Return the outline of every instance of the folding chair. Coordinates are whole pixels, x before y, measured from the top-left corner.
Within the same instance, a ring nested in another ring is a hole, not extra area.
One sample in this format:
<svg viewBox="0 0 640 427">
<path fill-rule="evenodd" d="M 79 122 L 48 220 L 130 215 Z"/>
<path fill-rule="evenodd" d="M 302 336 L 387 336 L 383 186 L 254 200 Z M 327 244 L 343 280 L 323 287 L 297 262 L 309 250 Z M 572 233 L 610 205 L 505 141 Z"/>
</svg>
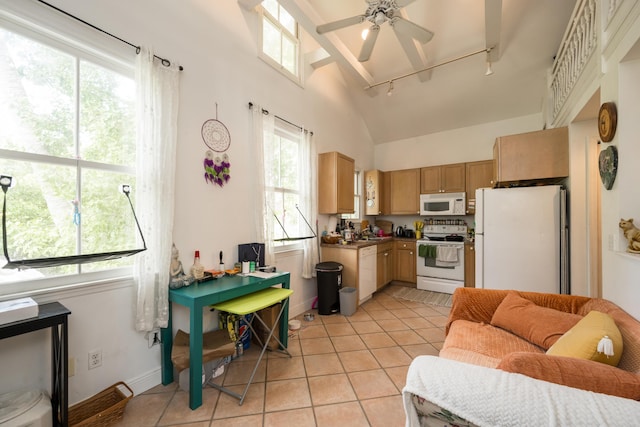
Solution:
<svg viewBox="0 0 640 427">
<path fill-rule="evenodd" d="M 262 348 L 250 377 L 242 394 L 236 393 L 215 383 L 211 382 L 209 384 L 215 388 L 240 400 L 238 405 L 242 405 L 264 354 L 268 347 L 268 344 L 273 337 L 276 340 L 284 353 L 291 357 L 291 355 L 274 332 L 289 300 L 289 296 L 294 292 L 290 289 L 278 288 L 268 288 L 260 291 L 211 306 L 214 309 L 242 316 L 251 315 L 247 322 L 250 330 L 251 330 Z M 258 311 L 281 302 L 283 302 L 281 308 L 272 327 L 268 326 L 259 316 Z M 259 336 L 252 325 L 252 319 L 257 319 L 265 329 L 269 331 L 268 335 L 263 343 Z"/>
</svg>

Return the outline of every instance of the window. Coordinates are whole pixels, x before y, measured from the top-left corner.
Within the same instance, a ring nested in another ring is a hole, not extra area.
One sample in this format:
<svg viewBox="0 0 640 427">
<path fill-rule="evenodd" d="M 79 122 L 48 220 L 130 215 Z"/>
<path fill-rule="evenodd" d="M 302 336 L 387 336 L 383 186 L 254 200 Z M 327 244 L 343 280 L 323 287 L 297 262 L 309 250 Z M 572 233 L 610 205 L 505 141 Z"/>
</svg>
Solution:
<svg viewBox="0 0 640 427">
<path fill-rule="evenodd" d="M 354 175 L 354 214 L 343 214 L 340 216 L 344 219 L 360 220 L 361 218 L 360 206 L 361 200 L 360 170 L 355 170 Z"/>
<path fill-rule="evenodd" d="M 312 234 L 301 214 L 302 209 L 301 205 L 303 198 L 303 176 L 305 176 L 303 165 L 309 163 L 304 157 L 308 151 L 304 149 L 300 129 L 275 117 L 273 135 L 265 135 L 265 184 L 267 204 L 272 209 L 275 219 L 272 232 L 276 248 L 285 248 L 290 249 L 296 247 L 299 240 L 283 240 L 281 239 L 305 237 Z"/>
<path fill-rule="evenodd" d="M 301 83 L 301 77 L 299 59 L 299 36 L 298 25 L 294 18 L 275 0 L 265 0 L 262 2 L 261 33 L 262 40 L 261 51 L 261 57 L 277 69 L 282 72 L 297 83 Z"/>
<path fill-rule="evenodd" d="M 14 186 L 7 191 L 7 247 L 11 260 L 80 255 L 133 249 L 137 247 L 137 230 L 128 200 L 120 191 L 120 184 L 130 184 L 135 189 L 135 84 L 133 78 L 133 65 L 99 55 L 92 49 L 36 32 L 30 28 L 14 26 L 10 21 L 0 20 L 0 100 L 0 174 L 13 177 Z M 0 269 L 0 283 L 15 282 L 31 279 L 92 272 L 133 265 L 132 257 L 116 260 L 23 271 Z M 0 267 L 6 263 L 5 255 L 0 253 Z"/>
</svg>

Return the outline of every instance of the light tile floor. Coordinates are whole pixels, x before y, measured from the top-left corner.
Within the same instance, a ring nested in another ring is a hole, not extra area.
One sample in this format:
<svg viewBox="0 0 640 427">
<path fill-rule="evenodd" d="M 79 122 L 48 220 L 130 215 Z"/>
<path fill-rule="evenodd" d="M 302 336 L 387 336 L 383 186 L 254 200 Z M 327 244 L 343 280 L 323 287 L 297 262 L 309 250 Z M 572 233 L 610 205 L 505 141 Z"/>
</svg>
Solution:
<svg viewBox="0 0 640 427">
<path fill-rule="evenodd" d="M 203 405 L 195 410 L 188 408 L 188 394 L 180 389 L 177 383 L 166 386 L 160 385 L 130 400 L 126 408 L 123 419 L 116 426 L 173 426 L 192 427 L 251 426 L 303 427 L 308 426 L 404 426 L 405 420 L 401 395 L 408 367 L 414 357 L 425 354 L 437 355 L 444 339 L 444 328 L 450 308 L 392 298 L 390 285 L 378 292 L 349 318 L 339 314 L 320 316 L 314 309 L 315 319 L 309 322 L 298 316 L 302 324 L 300 330 L 290 333 L 289 350 L 293 357 L 289 358 L 276 352 L 268 352 L 263 359 L 243 405 L 238 406 L 238 400 L 211 387 L 203 389 Z M 235 391 L 242 390 L 258 355 L 257 346 L 253 344 L 245 354 L 227 366 L 224 375 L 216 379 Z"/>
</svg>

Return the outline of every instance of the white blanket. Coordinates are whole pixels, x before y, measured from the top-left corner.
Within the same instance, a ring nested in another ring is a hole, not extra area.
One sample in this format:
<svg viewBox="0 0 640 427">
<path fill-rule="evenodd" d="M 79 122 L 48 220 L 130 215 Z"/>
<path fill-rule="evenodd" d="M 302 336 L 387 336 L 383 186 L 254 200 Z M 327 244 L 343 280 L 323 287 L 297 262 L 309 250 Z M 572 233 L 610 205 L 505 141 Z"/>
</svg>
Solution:
<svg viewBox="0 0 640 427">
<path fill-rule="evenodd" d="M 420 427 L 418 415 L 411 401 L 411 394 L 420 396 L 472 423 L 482 427 L 511 426 L 636 426 L 640 426 L 640 402 L 608 395 L 586 391 L 538 380 L 519 374 L 473 365 L 433 356 L 419 356 L 411 363 L 403 393 L 407 427 Z"/>
</svg>

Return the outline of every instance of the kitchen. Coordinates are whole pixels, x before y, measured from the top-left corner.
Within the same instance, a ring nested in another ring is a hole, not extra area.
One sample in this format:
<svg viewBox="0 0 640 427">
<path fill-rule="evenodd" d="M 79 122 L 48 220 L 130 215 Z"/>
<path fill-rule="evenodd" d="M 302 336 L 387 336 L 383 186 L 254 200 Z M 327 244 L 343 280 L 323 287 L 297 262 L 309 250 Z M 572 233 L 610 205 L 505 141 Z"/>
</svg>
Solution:
<svg viewBox="0 0 640 427">
<path fill-rule="evenodd" d="M 389 171 L 372 170 L 364 172 L 363 183 L 365 204 L 363 222 L 354 221 L 354 230 L 347 233 L 348 241 L 342 234 L 339 241 L 323 240 L 321 247 L 322 261 L 334 261 L 343 264 L 343 286 L 355 286 L 359 291 L 359 303 L 366 302 L 375 291 L 392 282 L 425 290 L 452 294 L 457 287 L 492 287 L 493 279 L 484 281 L 487 270 L 482 268 L 486 258 L 477 254 L 476 232 L 478 215 L 476 209 L 482 206 L 476 198 L 476 190 L 494 187 L 528 187 L 564 183 L 569 174 L 568 161 L 568 136 L 566 128 L 561 128 L 495 138 L 494 159 Z M 353 170 L 348 167 L 341 171 L 347 178 L 342 186 L 348 195 L 338 196 L 337 175 L 335 181 L 319 181 L 319 194 L 333 194 L 333 198 L 342 197 L 345 202 L 354 197 L 348 186 L 353 185 Z M 336 209 L 319 202 L 319 213 L 329 214 Z M 562 274 L 567 277 L 566 245 L 563 250 Z M 376 261 L 376 278 L 371 277 L 371 258 Z M 565 278 L 565 284 L 558 288 L 555 292 L 568 292 L 568 283 Z M 512 192 L 505 188 L 493 191 L 503 194 Z M 343 213 L 351 212 L 345 203 Z M 375 259 L 368 253 L 376 251 Z M 348 166 L 349 159 L 342 156 Z"/>
</svg>

